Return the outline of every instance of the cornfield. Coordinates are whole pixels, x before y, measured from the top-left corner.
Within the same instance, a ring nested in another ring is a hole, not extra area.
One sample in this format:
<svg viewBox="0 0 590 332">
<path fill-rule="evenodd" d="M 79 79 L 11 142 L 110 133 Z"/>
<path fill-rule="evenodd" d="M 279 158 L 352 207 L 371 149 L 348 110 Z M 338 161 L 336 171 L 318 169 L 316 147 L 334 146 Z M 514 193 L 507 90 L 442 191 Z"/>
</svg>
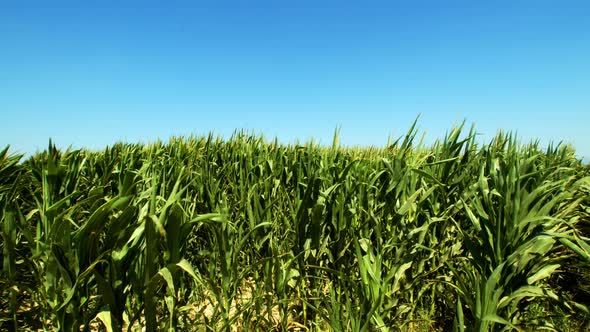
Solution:
<svg viewBox="0 0 590 332">
<path fill-rule="evenodd" d="M 238 131 L 227 140 L 212 136 L 174 138 L 166 143 L 136 144 L 118 143 L 101 151 L 58 149 L 50 142 L 47 149 L 27 158 L 11 153 L 8 147 L 0 152 L 0 214 L 3 260 L 0 274 L 1 330 L 110 331 L 394 331 L 427 331 L 584 330 L 589 322 L 590 248 L 588 237 L 590 218 L 590 169 L 577 160 L 571 147 L 556 144 L 543 149 L 538 142 L 521 144 L 514 135 L 501 132 L 487 144 L 477 143 L 474 128 L 455 127 L 443 138 L 428 146 L 419 141 L 414 123 L 406 135 L 384 148 L 339 147 L 337 133 L 331 147 L 311 142 L 287 145 Z"/>
</svg>

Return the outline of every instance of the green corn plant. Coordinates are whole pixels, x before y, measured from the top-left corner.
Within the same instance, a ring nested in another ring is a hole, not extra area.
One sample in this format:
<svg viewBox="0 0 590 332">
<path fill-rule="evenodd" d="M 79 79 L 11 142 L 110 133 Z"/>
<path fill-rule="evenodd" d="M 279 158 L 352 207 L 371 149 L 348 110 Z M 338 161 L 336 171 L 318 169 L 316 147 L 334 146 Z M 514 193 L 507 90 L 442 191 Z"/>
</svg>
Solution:
<svg viewBox="0 0 590 332">
<path fill-rule="evenodd" d="M 48 316 L 44 317 L 44 321 L 49 321 L 56 324 L 56 328 L 64 330 L 72 330 L 81 324 L 78 300 L 85 301 L 83 296 L 74 298 L 75 286 L 75 276 L 83 270 L 76 264 L 70 237 L 72 225 L 70 221 L 75 213 L 73 201 L 81 195 L 75 188 L 78 175 L 75 170 L 80 162 L 75 153 L 62 155 L 50 142 L 48 152 L 38 160 L 30 160 L 33 167 L 33 173 L 40 183 L 40 191 L 34 193 L 38 208 L 27 215 L 32 220 L 36 220 L 36 230 L 32 235 L 26 225 L 22 225 L 22 229 L 29 245 L 33 259 L 33 263 L 37 271 L 38 283 L 42 290 L 41 297 L 41 303 L 45 303 L 50 308 Z M 72 168 L 73 172 L 68 172 L 68 157 L 72 157 Z M 68 306 L 62 306 L 67 301 Z"/>
<path fill-rule="evenodd" d="M 453 272 L 460 297 L 471 313 L 475 323 L 475 330 L 482 331 L 497 329 L 497 325 L 512 328 L 519 324 L 520 306 L 523 300 L 541 297 L 558 299 L 557 295 L 541 282 L 556 272 L 563 258 L 557 250 L 560 239 L 566 237 L 572 230 L 567 221 L 577 202 L 572 199 L 578 192 L 571 178 L 552 178 L 551 170 L 546 175 L 536 170 L 537 155 L 524 159 L 525 151 L 518 153 L 515 139 L 500 135 L 492 145 L 492 150 L 486 154 L 478 179 L 460 202 L 471 225 L 461 225 L 460 230 L 469 254 L 461 273 L 453 267 Z"/>
<path fill-rule="evenodd" d="M 45 305 L 43 324 L 51 324 L 57 329 L 66 331 L 77 330 L 91 320 L 90 314 L 92 305 L 89 283 L 92 272 L 101 259 L 102 253 L 96 251 L 98 241 L 97 230 L 119 204 L 125 204 L 125 200 L 112 199 L 103 204 L 102 188 L 89 191 L 87 197 L 79 190 L 82 182 L 81 172 L 86 160 L 78 151 L 67 151 L 62 155 L 50 144 L 49 152 L 39 159 L 29 160 L 33 175 L 40 181 L 39 190 L 32 193 L 38 207 L 28 213 L 26 217 L 21 217 L 19 228 L 25 238 L 31 254 L 27 262 L 33 268 L 37 284 L 40 288 L 39 301 Z M 87 218 L 87 223 L 79 224 L 75 221 Z M 36 225 L 34 232 L 29 226 L 32 221 Z M 82 209 L 89 208 L 88 212 Z"/>
<path fill-rule="evenodd" d="M 18 283 L 17 276 L 17 254 L 16 250 L 18 245 L 17 230 L 17 214 L 18 206 L 16 200 L 19 193 L 19 189 L 21 174 L 21 169 L 18 163 L 22 157 L 19 155 L 9 155 L 8 146 L 0 152 L 0 222 L 2 226 L 2 230 L 3 260 L 1 278 L 2 286 L 0 289 L 2 295 L 8 292 L 10 312 L 10 316 L 7 323 L 13 331 L 17 331 L 19 328 L 17 317 L 17 308 L 18 310 L 17 296 L 19 292 L 19 287 L 24 288 Z"/>
<path fill-rule="evenodd" d="M 133 204 L 128 204 L 121 208 L 120 212 L 103 225 L 102 233 L 107 241 L 102 242 L 97 251 L 103 253 L 103 258 L 101 263 L 97 265 L 93 272 L 93 277 L 96 283 L 96 289 L 97 303 L 92 316 L 98 318 L 110 331 L 122 331 L 125 313 L 130 318 L 127 323 L 131 326 L 137 318 L 140 312 L 127 304 L 134 298 L 131 290 L 138 292 L 137 288 L 138 280 L 142 278 L 135 272 L 139 270 L 138 263 L 140 254 L 142 250 L 139 238 L 141 227 L 138 222 L 139 209 Z M 117 189 L 119 197 L 133 197 L 141 178 L 139 169 L 138 173 L 132 172 L 125 172 L 119 179 Z M 121 161 L 121 165 L 125 165 L 126 161 Z M 114 167 L 109 168 L 114 171 Z"/>
</svg>

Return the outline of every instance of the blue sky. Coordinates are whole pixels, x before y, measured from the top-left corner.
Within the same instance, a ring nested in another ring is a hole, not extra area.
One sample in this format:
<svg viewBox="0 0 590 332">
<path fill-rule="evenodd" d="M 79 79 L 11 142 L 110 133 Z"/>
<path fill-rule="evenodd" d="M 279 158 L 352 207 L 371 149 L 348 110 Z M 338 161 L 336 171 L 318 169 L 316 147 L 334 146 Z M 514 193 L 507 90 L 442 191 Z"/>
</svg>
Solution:
<svg viewBox="0 0 590 332">
<path fill-rule="evenodd" d="M 500 129 L 516 131 L 523 140 L 562 141 L 575 145 L 580 157 L 590 158 L 590 1 L 270 1 L 136 1 L 0 1 L 0 11 L 0 146 L 9 144 L 17 151 L 28 153 L 45 148 L 50 136 L 60 146 L 100 148 L 118 141 L 147 142 L 176 135 L 205 134 L 210 131 L 227 136 L 235 129 L 248 129 L 285 142 L 302 141 L 312 138 L 330 144 L 335 127 L 341 126 L 341 143 L 349 145 L 385 145 L 390 135 L 402 135 L 420 113 L 419 128 L 427 133 L 427 141 L 442 136 L 456 122 L 474 123 L 484 142 Z"/>
</svg>

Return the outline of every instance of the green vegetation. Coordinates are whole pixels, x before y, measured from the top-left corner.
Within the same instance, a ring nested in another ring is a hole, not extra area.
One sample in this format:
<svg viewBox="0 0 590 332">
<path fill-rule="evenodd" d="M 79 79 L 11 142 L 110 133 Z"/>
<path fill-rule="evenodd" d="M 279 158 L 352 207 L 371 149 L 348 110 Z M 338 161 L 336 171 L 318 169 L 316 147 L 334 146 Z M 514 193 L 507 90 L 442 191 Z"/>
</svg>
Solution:
<svg viewBox="0 0 590 332">
<path fill-rule="evenodd" d="M 146 145 L 118 144 L 99 152 L 83 150 L 59 151 L 53 146 L 25 160 L 4 150 L 0 152 L 0 211 L 3 259 L 0 275 L 1 307 L 0 328 L 4 330 L 115 331 L 127 330 L 246 331 L 423 331 L 584 330 L 589 322 L 590 248 L 590 169 L 575 158 L 571 147 L 555 145 L 542 150 L 537 143 L 522 145 L 511 135 L 499 133 L 488 145 L 478 146 L 473 129 L 467 133 L 462 126 L 452 129 L 445 138 L 428 147 L 416 142 L 414 125 L 406 135 L 384 149 L 338 147 L 336 134 L 332 148 L 311 143 L 287 146 L 238 132 L 227 141 L 212 137 L 173 138 L 170 142 Z"/>
</svg>

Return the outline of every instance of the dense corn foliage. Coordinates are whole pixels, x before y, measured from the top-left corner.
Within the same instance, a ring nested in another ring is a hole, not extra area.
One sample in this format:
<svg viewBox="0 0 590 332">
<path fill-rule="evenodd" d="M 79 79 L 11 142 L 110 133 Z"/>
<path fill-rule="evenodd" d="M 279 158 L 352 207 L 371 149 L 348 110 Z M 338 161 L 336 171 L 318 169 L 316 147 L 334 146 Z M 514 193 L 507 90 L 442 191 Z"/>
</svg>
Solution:
<svg viewBox="0 0 590 332">
<path fill-rule="evenodd" d="M 564 329 L 567 322 L 585 323 L 588 301 L 586 283 L 589 273 L 590 172 L 566 145 L 541 149 L 537 143 L 522 145 L 512 136 L 500 133 L 486 145 L 476 145 L 474 130 L 452 129 L 445 138 L 428 147 L 416 142 L 414 126 L 405 136 L 383 149 L 338 147 L 336 134 L 333 146 L 324 148 L 312 142 L 301 145 L 284 145 L 239 132 L 226 141 L 212 136 L 182 138 L 147 145 L 117 144 L 102 151 L 48 149 L 25 159 L 6 150 L 0 151 L 0 218 L 2 225 L 1 328 L 10 330 L 37 329 L 68 331 L 174 330 L 201 331 L 433 331 L 485 331 L 545 329 Z"/>
</svg>

